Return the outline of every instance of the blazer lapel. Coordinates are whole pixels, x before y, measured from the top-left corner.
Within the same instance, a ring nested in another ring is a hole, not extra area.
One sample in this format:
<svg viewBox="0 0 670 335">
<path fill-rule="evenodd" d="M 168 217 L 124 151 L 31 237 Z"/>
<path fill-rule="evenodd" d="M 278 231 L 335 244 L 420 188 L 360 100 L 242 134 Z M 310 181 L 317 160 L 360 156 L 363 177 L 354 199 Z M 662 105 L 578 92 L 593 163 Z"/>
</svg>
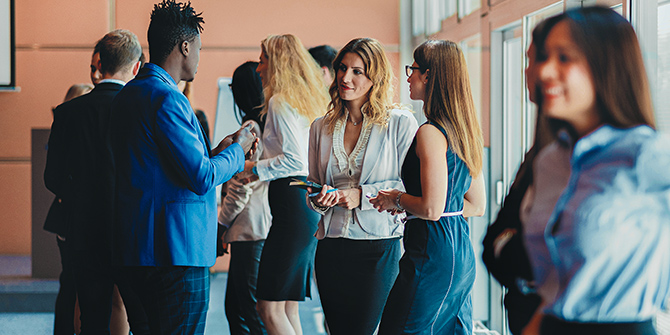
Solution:
<svg viewBox="0 0 670 335">
<path fill-rule="evenodd" d="M 383 148 L 386 148 L 387 132 L 382 130 L 388 130 L 389 124 L 385 129 L 375 124 L 372 127 L 367 147 L 365 151 L 360 180 L 360 184 L 366 183 L 370 177 L 372 173 L 377 167 L 380 161 L 380 157 L 383 153 Z"/>
</svg>

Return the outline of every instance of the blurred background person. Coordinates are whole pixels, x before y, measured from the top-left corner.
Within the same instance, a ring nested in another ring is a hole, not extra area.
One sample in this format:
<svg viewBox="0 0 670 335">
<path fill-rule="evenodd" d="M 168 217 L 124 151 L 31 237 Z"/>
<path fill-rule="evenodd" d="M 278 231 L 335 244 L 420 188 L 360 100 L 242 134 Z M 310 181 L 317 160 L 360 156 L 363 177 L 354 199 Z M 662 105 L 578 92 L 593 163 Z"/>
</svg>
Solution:
<svg viewBox="0 0 670 335">
<path fill-rule="evenodd" d="M 312 208 L 322 216 L 316 236 L 319 240 L 316 253 L 315 268 L 320 297 L 330 334 L 373 334 L 378 326 L 386 299 L 398 273 L 398 262 L 401 256 L 402 221 L 400 217 L 375 210 L 366 195 L 375 195 L 381 189 L 394 188 L 404 190 L 400 176 L 400 168 L 418 127 L 416 120 L 409 111 L 399 109 L 393 105 L 393 74 L 382 45 L 374 39 L 360 38 L 351 41 L 342 49 L 334 61 L 337 75 L 330 88 L 331 101 L 328 113 L 314 122 L 310 130 L 309 171 L 308 180 L 324 186 L 318 195 L 308 198 Z M 329 193 L 334 188 L 339 190 Z"/>
<path fill-rule="evenodd" d="M 557 296 L 542 309 L 540 334 L 656 334 L 651 319 L 665 306 L 670 295 L 670 250 L 667 243 L 670 238 L 669 212 L 670 188 L 670 151 L 667 138 L 656 133 L 652 101 L 641 52 L 635 32 L 629 21 L 607 7 L 588 7 L 571 10 L 559 15 L 542 44 L 538 44 L 537 72 L 538 102 L 541 113 L 548 117 L 566 122 L 573 142 L 568 185 L 560 197 L 548 222 L 544 235 L 552 262 L 548 264 L 533 264 L 535 278 L 541 278 L 545 272 L 556 271 L 558 278 Z M 537 334 L 537 327 L 531 322 L 523 334 Z"/>
<path fill-rule="evenodd" d="M 262 51 L 257 69 L 264 87 L 264 109 L 262 113 L 267 118 L 263 135 L 264 151 L 263 159 L 256 162 L 247 161 L 245 170 L 252 180 L 270 181 L 269 200 L 273 221 L 262 252 L 257 289 L 258 309 L 269 334 L 302 334 L 297 304 L 311 294 L 310 281 L 317 241 L 315 237 L 319 216 L 306 205 L 304 189 L 288 186 L 294 178 L 305 182 L 308 171 L 309 126 L 313 120 L 325 112 L 329 99 L 318 66 L 297 37 L 289 35 L 270 35 L 261 42 Z"/>
<path fill-rule="evenodd" d="M 482 258 L 491 274 L 508 289 L 503 300 L 507 313 L 508 325 L 512 334 L 521 334 L 522 329 L 527 326 L 542 301 L 552 301 L 557 287 L 557 277 L 555 272 L 539 280 L 534 281 L 530 257 L 536 262 L 551 262 L 544 236 L 546 224 L 559 196 L 567 184 L 569 173 L 569 162 L 570 150 L 564 141 L 556 141 L 556 131 L 562 126 L 555 120 L 548 120 L 544 115 L 538 114 L 536 121 L 534 142 L 517 173 L 495 221 L 488 229 L 483 242 L 484 250 Z M 527 54 L 529 61 L 525 73 L 529 97 L 532 102 L 537 102 L 536 81 L 536 66 L 537 44 L 542 43 L 551 27 L 551 21 L 547 20 L 537 25 L 533 31 L 531 44 L 528 49 Z M 532 250 L 531 254 L 527 253 L 527 249 Z"/>
<path fill-rule="evenodd" d="M 313 47 L 308 50 L 310 54 L 318 64 L 321 68 L 324 83 L 329 87 L 333 81 L 335 73 L 333 62 L 338 53 L 336 49 L 328 45 L 322 45 Z"/>
<path fill-rule="evenodd" d="M 424 101 L 424 113 L 428 121 L 419 128 L 402 167 L 402 177 L 407 193 L 396 189 L 380 191 L 372 201 L 376 208 L 393 212 L 407 211 L 404 240 L 405 252 L 400 262 L 400 272 L 385 306 L 380 326 L 379 334 L 471 334 L 473 325 L 471 292 L 475 277 L 475 258 L 466 217 L 483 215 L 486 207 L 486 198 L 482 170 L 483 139 L 473 102 L 465 59 L 458 45 L 450 41 L 432 40 L 423 43 L 414 50 L 414 64 L 406 67 L 411 99 Z"/>
</svg>

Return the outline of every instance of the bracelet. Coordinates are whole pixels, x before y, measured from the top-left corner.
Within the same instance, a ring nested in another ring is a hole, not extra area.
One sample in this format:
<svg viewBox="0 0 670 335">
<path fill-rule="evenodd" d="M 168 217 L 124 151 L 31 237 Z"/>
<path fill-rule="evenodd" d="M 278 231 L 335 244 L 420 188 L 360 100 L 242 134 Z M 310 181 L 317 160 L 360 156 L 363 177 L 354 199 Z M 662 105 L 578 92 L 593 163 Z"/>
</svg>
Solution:
<svg viewBox="0 0 670 335">
<path fill-rule="evenodd" d="M 397 209 L 401 211 L 405 211 L 405 209 L 401 206 L 400 201 L 401 196 L 405 194 L 405 192 L 400 191 L 396 197 L 395 201 L 395 205 Z"/>
<path fill-rule="evenodd" d="M 251 170 L 251 171 L 254 175 L 258 176 L 257 166 L 255 165 L 254 165 Z"/>
</svg>

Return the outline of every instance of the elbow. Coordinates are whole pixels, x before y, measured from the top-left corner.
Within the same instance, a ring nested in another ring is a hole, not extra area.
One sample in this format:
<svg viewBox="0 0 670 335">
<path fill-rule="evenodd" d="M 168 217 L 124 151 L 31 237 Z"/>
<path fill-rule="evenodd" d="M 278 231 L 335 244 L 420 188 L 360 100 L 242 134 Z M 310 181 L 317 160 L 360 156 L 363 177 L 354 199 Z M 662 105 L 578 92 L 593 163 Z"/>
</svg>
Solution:
<svg viewBox="0 0 670 335">
<path fill-rule="evenodd" d="M 485 208 L 480 208 L 482 209 L 477 209 L 473 214 L 472 216 L 475 217 L 482 217 L 485 213 Z"/>
<path fill-rule="evenodd" d="M 426 208 L 425 211 L 424 215 L 425 219 L 432 221 L 436 221 L 440 220 L 441 216 L 442 216 L 443 212 L 441 209 L 433 208 Z"/>
<path fill-rule="evenodd" d="M 468 216 L 473 217 L 481 217 L 485 214 L 486 210 L 486 204 L 484 203 L 472 207 L 471 211 Z"/>
</svg>

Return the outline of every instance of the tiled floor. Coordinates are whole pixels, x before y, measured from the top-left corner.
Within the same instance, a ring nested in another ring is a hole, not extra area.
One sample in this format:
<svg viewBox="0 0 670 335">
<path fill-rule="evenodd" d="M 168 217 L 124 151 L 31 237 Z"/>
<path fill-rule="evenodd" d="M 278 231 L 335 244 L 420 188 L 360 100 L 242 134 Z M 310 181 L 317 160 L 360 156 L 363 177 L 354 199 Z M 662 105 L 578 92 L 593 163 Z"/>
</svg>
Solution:
<svg viewBox="0 0 670 335">
<path fill-rule="evenodd" d="M 11 313 L 0 313 L 0 335 L 26 334 L 31 335 L 48 335 L 53 333 L 53 312 L 47 313 Z M 230 334 L 224 310 L 224 297 L 227 277 L 227 273 L 216 273 L 211 276 L 210 297 L 210 303 L 205 332 L 206 335 L 223 335 Z M 34 286 L 29 277 L 30 271 L 30 256 L 0 256 L 0 299 L 4 299 L 2 294 L 12 290 L 11 285 L 28 286 Z M 316 287 L 312 284 L 312 294 L 315 298 L 300 304 L 300 313 L 304 334 L 325 334 L 323 323 L 323 317 Z M 40 290 L 57 290 L 57 282 L 49 281 L 39 283 Z"/>
</svg>

